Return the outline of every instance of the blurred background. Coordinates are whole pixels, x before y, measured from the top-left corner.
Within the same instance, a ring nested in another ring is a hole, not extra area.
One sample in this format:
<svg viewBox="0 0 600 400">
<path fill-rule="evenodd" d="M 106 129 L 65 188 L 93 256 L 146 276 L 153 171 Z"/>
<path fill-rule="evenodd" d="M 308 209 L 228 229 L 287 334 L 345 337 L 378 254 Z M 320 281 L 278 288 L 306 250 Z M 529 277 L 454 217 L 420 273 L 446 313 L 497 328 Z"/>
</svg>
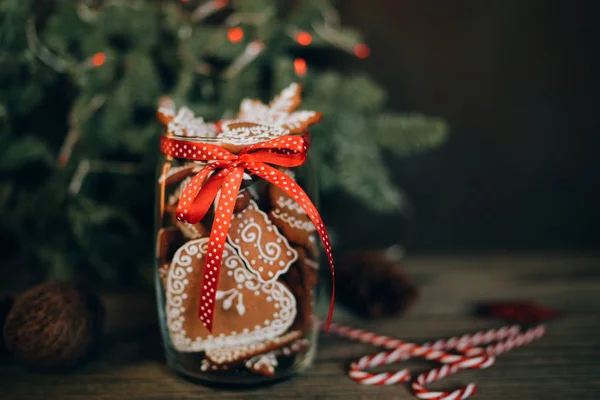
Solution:
<svg viewBox="0 0 600 400">
<path fill-rule="evenodd" d="M 40 1 L 0 0 L 0 211 L 1 269 L 20 282 L 81 275 L 128 284 L 151 279 L 154 168 L 160 127 L 154 116 L 157 105 L 166 100 L 188 106 L 208 120 L 231 116 L 244 96 L 267 99 L 294 80 L 305 86 L 305 108 L 323 111 L 325 119 L 315 132 L 314 154 L 322 184 L 321 211 L 335 235 L 337 251 L 400 244 L 410 254 L 460 254 L 512 252 L 596 252 L 600 243 L 599 120 L 597 1 L 569 3 L 547 0 L 479 2 L 474 0 L 453 2 L 387 0 L 301 1 L 184 1 L 48 0 Z"/>
<path fill-rule="evenodd" d="M 551 0 L 499 1 L 488 2 L 468 1 L 451 2 L 388 0 L 346 0 L 337 2 L 344 21 L 362 30 L 372 48 L 372 57 L 351 65 L 364 67 L 389 90 L 389 107 L 401 110 L 415 110 L 444 117 L 451 128 L 447 143 L 427 154 L 403 160 L 390 160 L 394 180 L 410 195 L 415 209 L 406 232 L 409 251 L 416 252 L 465 253 L 469 252 L 538 251 L 561 252 L 596 250 L 600 247 L 600 156 L 598 27 L 599 3 L 592 1 L 564 2 Z M 356 243 L 372 240 L 379 227 L 389 225 L 388 216 L 372 220 L 365 218 L 361 224 L 370 227 Z"/>
</svg>

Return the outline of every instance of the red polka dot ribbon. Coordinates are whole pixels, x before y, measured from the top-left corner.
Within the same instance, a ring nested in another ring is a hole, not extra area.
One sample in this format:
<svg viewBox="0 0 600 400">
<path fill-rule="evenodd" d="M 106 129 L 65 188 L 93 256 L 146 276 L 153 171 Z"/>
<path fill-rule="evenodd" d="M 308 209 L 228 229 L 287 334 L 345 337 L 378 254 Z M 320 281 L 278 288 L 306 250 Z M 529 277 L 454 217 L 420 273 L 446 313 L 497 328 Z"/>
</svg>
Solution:
<svg viewBox="0 0 600 400">
<path fill-rule="evenodd" d="M 233 211 L 245 170 L 267 181 L 283 190 L 303 208 L 313 223 L 323 243 L 329 261 L 332 278 L 332 294 L 326 327 L 330 324 L 333 311 L 335 289 L 334 280 L 334 266 L 330 241 L 322 220 L 317 210 L 303 189 L 292 179 L 271 165 L 286 167 L 297 167 L 306 161 L 307 141 L 304 136 L 283 136 L 269 141 L 249 145 L 237 155 L 217 145 L 179 140 L 169 137 L 161 137 L 160 149 L 164 154 L 173 157 L 199 161 L 204 161 L 208 163 L 190 182 L 185 188 L 178 202 L 176 214 L 178 220 L 194 224 L 200 221 L 211 207 L 220 191 L 209 241 L 200 296 L 199 318 L 208 330 L 212 333 L 214 310 L 223 250 L 231 222 Z"/>
</svg>

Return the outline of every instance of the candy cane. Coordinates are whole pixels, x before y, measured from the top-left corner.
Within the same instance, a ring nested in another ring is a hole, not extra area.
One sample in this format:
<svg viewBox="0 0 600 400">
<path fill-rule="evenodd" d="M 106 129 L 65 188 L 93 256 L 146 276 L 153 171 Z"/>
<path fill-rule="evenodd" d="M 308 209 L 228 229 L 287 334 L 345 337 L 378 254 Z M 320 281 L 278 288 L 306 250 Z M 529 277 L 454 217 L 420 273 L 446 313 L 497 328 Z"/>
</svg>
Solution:
<svg viewBox="0 0 600 400">
<path fill-rule="evenodd" d="M 420 345 L 358 329 L 338 324 L 331 324 L 329 332 L 339 336 L 392 350 L 362 357 L 350 364 L 349 375 L 356 382 L 367 385 L 389 385 L 411 381 L 411 375 L 408 369 L 391 372 L 384 372 L 376 374 L 366 372 L 365 369 L 386 365 L 416 357 L 437 361 L 445 365 L 433 369 L 418 376 L 411 386 L 414 393 L 419 399 L 428 400 L 464 400 L 476 393 L 476 386 L 471 383 L 463 388 L 448 392 L 434 392 L 426 389 L 425 385 L 435 382 L 464 369 L 482 369 L 490 367 L 494 364 L 496 356 L 529 343 L 543 336 L 545 332 L 545 326 L 541 325 L 521 333 L 519 326 L 510 326 L 453 337 L 425 343 Z M 452 354 L 442 350 L 455 350 L 462 354 Z M 489 344 L 485 349 L 479 346 Z"/>
</svg>

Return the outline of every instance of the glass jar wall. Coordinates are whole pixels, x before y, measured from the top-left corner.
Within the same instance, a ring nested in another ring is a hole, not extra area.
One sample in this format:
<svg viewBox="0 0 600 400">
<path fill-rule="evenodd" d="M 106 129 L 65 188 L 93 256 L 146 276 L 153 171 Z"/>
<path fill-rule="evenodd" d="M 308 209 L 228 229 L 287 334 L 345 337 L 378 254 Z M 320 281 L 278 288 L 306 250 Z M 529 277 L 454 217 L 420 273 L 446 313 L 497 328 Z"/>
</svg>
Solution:
<svg viewBox="0 0 600 400">
<path fill-rule="evenodd" d="M 205 167 L 207 163 L 163 155 L 158 170 L 156 212 L 156 285 L 160 323 L 168 363 L 177 373 L 206 382 L 234 384 L 252 384 L 284 378 L 308 366 L 314 357 L 317 333 L 313 296 L 318 274 L 318 247 L 314 226 L 302 208 L 284 191 L 268 182 L 248 173 L 244 175 L 224 247 L 216 291 L 212 333 L 208 331 L 198 316 L 198 308 L 202 301 L 201 291 L 210 233 L 215 222 L 215 209 L 221 200 L 222 187 L 210 209 L 200 222 L 193 224 L 176 219 L 177 203 L 194 176 Z M 314 172 L 307 161 L 302 166 L 290 169 L 278 168 L 298 183 L 316 204 L 316 182 Z M 183 142 L 217 144 L 214 139 L 176 137 Z"/>
</svg>

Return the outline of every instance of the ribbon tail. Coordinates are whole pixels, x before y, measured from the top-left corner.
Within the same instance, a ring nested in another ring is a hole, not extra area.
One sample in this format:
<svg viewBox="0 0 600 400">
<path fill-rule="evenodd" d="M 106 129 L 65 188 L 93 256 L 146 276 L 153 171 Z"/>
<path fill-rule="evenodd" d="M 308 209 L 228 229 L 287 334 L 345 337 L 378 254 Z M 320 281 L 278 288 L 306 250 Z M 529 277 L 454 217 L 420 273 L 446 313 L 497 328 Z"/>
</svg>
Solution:
<svg viewBox="0 0 600 400">
<path fill-rule="evenodd" d="M 331 289 L 332 293 L 325 330 L 327 333 L 331 324 L 334 309 L 335 289 L 335 277 L 334 264 L 330 240 L 320 215 L 308 196 L 300 186 L 295 181 L 279 170 L 261 162 L 253 162 L 247 164 L 246 168 L 257 175 L 283 190 L 297 202 L 305 211 L 313 223 L 322 241 L 329 262 L 332 280 L 332 285 Z"/>
<path fill-rule="evenodd" d="M 178 220 L 190 223 L 197 223 L 203 218 L 208 208 L 202 212 L 203 207 L 198 195 L 204 187 L 204 183 L 209 174 L 217 167 L 211 164 L 205 167 L 197 174 L 196 174 L 186 186 L 181 194 L 178 202 L 176 216 Z M 196 211 L 195 207 L 200 207 L 200 212 Z M 216 190 L 215 193 L 212 197 L 213 199 L 216 194 Z M 195 203 L 200 203 L 199 205 L 195 206 Z M 216 177 L 212 176 L 211 180 Z"/>
<path fill-rule="evenodd" d="M 202 220 L 212 205 L 215 198 L 225 179 L 229 172 L 228 170 L 222 170 L 208 179 L 198 192 L 196 196 L 192 201 L 192 206 L 186 215 L 186 221 L 190 223 L 195 223 Z"/>
<path fill-rule="evenodd" d="M 217 291 L 223 254 L 236 200 L 243 177 L 244 170 L 242 166 L 223 171 L 224 176 L 220 186 L 221 192 L 215 212 L 215 216 L 210 234 L 200 295 L 200 301 L 198 313 L 198 317 L 210 333 L 212 332 Z"/>
</svg>

